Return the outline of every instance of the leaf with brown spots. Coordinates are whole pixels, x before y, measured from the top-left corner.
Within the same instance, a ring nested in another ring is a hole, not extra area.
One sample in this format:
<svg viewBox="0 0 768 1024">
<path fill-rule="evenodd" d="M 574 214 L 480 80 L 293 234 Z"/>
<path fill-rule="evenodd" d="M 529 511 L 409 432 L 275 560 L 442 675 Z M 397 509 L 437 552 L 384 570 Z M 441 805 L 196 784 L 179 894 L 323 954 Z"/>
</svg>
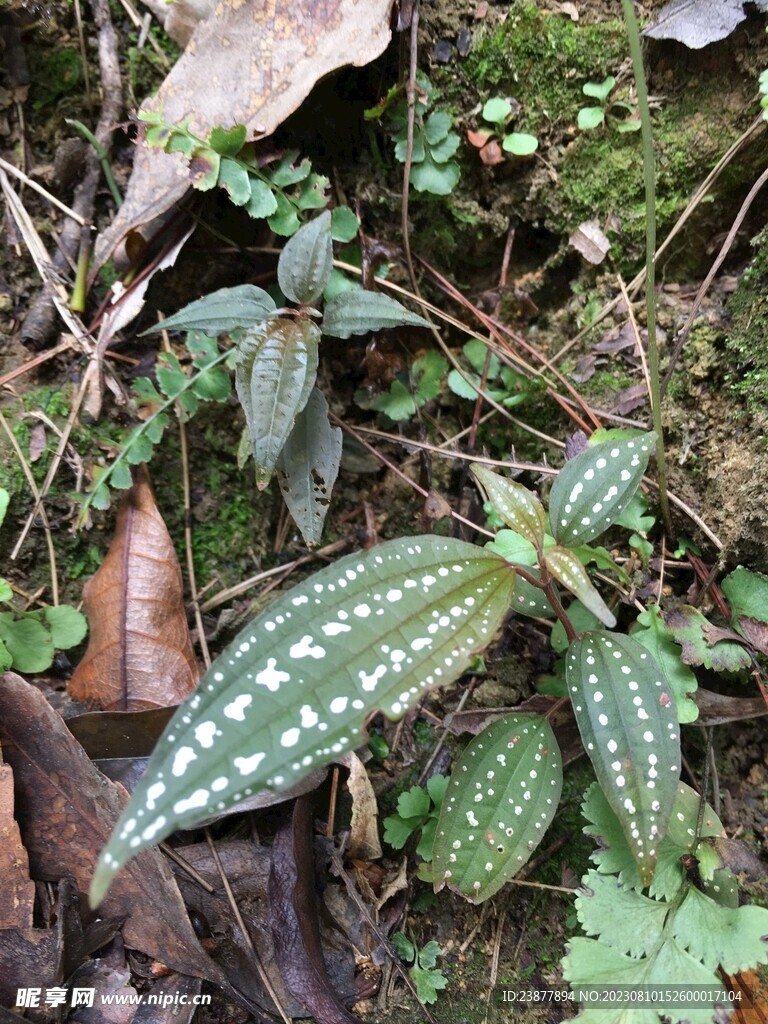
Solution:
<svg viewBox="0 0 768 1024">
<path fill-rule="evenodd" d="M 120 506 L 115 536 L 103 564 L 84 588 L 84 602 L 91 629 L 88 649 L 68 686 L 74 699 L 93 701 L 106 711 L 128 711 L 179 704 L 195 688 L 199 677 L 184 609 L 181 571 L 171 539 L 154 499 L 146 467 L 135 470 L 134 483 Z"/>
<path fill-rule="evenodd" d="M 187 49 L 155 94 L 143 104 L 142 111 L 161 112 L 167 123 L 177 123 L 189 118 L 189 127 L 199 138 L 207 138 L 216 126 L 245 125 L 248 140 L 272 134 L 300 105 L 319 79 L 346 65 L 364 66 L 382 53 L 390 39 L 389 23 L 392 0 L 279 0 L 263 4 L 260 0 L 220 0 L 210 17 L 198 25 Z M 189 174 L 184 157 L 139 147 L 124 203 L 109 229 L 97 240 L 96 267 L 100 266 L 129 232 L 164 214 L 189 188 Z"/>
</svg>

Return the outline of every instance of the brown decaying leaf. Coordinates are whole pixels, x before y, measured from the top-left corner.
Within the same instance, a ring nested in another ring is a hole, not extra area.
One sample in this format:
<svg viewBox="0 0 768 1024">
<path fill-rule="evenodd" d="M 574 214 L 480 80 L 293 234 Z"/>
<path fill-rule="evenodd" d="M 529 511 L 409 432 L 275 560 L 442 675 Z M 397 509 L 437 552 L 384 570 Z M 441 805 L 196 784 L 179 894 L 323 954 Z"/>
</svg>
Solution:
<svg viewBox="0 0 768 1024">
<path fill-rule="evenodd" d="M 601 263 L 612 246 L 597 221 L 586 221 L 581 224 L 569 238 L 569 243 L 589 262 L 596 265 Z"/>
<path fill-rule="evenodd" d="M 128 711 L 179 704 L 196 686 L 199 676 L 186 619 L 181 572 L 173 544 L 156 505 L 145 466 L 136 471 L 133 485 L 121 503 L 115 536 L 103 564 L 84 588 L 84 600 L 90 631 L 88 648 L 68 687 L 74 699 L 93 701 L 105 710 Z"/>
<path fill-rule="evenodd" d="M 41 692 L 11 672 L 0 677 L 0 731 L 4 753 L 15 774 L 19 826 L 29 857 L 32 878 L 56 882 L 68 874 L 81 894 L 88 893 L 96 858 L 109 837 L 126 802 L 125 797 L 97 771 Z M 200 947 L 168 867 L 157 849 L 143 851 L 118 875 L 99 912 L 103 918 L 126 918 L 122 929 L 125 945 L 142 951 L 178 970 L 226 986 L 226 978 Z"/>
<path fill-rule="evenodd" d="M 284 983 L 290 992 L 320 1024 L 361 1024 L 360 1020 L 345 1009 L 330 985 L 321 947 L 315 887 L 312 833 L 312 803 L 309 795 L 297 799 L 280 826 L 273 842 L 269 880 L 270 920 L 276 957 Z"/>
<path fill-rule="evenodd" d="M 0 890 L 0 929 L 11 928 L 32 928 L 35 891 L 34 886 L 29 877 L 29 863 L 14 815 L 14 799 L 13 772 L 9 765 L 0 763 L 0 877 L 4 881 Z"/>
<path fill-rule="evenodd" d="M 364 66 L 382 53 L 389 41 L 391 0 L 282 0 L 267 5 L 258 0 L 221 0 L 212 16 L 198 25 L 188 47 L 154 96 L 145 102 L 143 110 L 161 112 L 167 122 L 176 123 L 189 118 L 192 131 L 206 138 L 215 126 L 245 125 L 248 139 L 269 135 L 301 104 L 317 81 L 343 65 Z M 129 232 L 164 214 L 189 188 L 189 175 L 184 159 L 139 146 L 124 203 L 109 229 L 99 238 L 96 249 L 95 270 L 103 264 L 120 240 Z"/>
<path fill-rule="evenodd" d="M 348 848 L 349 856 L 365 861 L 376 860 L 383 855 L 378 833 L 378 810 L 376 796 L 362 761 L 353 752 L 349 756 L 350 773 L 347 784 L 352 800 L 352 807 Z"/>
</svg>

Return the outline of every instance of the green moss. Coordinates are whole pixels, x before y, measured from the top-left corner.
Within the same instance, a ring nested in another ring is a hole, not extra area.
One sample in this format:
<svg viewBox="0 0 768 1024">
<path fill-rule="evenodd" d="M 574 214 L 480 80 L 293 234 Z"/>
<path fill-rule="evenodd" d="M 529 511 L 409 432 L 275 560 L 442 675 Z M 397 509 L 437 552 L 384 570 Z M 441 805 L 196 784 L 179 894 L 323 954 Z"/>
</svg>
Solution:
<svg viewBox="0 0 768 1024">
<path fill-rule="evenodd" d="M 726 339 L 726 347 L 732 367 L 728 380 L 736 394 L 745 402 L 748 412 L 765 414 L 768 404 L 768 227 L 753 240 L 755 256 L 743 275 L 736 291 L 728 303 L 728 309 L 732 317 L 732 328 Z"/>
</svg>

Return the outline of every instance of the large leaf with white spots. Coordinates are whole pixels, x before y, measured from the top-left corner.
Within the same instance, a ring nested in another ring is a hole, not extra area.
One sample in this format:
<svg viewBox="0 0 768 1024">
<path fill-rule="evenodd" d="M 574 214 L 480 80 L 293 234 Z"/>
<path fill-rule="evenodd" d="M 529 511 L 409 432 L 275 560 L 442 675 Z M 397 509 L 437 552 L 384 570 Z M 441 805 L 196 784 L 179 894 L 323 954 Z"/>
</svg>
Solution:
<svg viewBox="0 0 768 1024">
<path fill-rule="evenodd" d="M 260 790 L 285 791 L 310 771 L 360 744 L 365 716 L 379 707 L 390 718 L 397 718 L 431 686 L 451 683 L 489 642 L 509 607 L 515 583 L 514 571 L 502 557 L 462 541 L 428 536 L 387 542 L 364 553 L 347 556 L 282 595 L 238 635 L 207 670 L 196 693 L 177 711 L 159 742 L 147 769 L 100 859 L 91 891 L 92 902 L 100 901 L 114 873 L 139 850 L 157 842 L 178 828 L 189 828 Z"/>
<path fill-rule="evenodd" d="M 315 382 L 318 363 L 319 328 L 309 320 L 280 318 L 256 325 L 245 332 L 238 343 L 235 372 L 237 393 L 244 410 L 255 463 L 257 487 L 261 490 L 268 484 L 283 446 L 291 432 L 296 418 L 306 404 Z"/>
<path fill-rule="evenodd" d="M 437 890 L 446 885 L 478 904 L 493 895 L 522 868 L 540 842 L 555 814 L 562 789 L 562 759 L 553 731 L 545 719 L 527 715 L 509 715 L 496 721 L 471 741 L 454 770 L 443 800 L 433 851 L 435 886 Z"/>
<path fill-rule="evenodd" d="M 591 542 L 615 522 L 629 504 L 645 472 L 657 435 L 652 431 L 631 438 L 612 440 L 589 447 L 566 463 L 557 476 L 550 492 L 549 513 L 553 537 L 562 544 L 572 547 Z"/>
<path fill-rule="evenodd" d="M 630 637 L 593 631 L 584 634 L 571 645 L 566 656 L 566 679 L 580 733 L 600 785 L 621 823 L 644 885 L 652 881 L 659 844 L 666 834 L 676 792 L 680 768 L 680 743 L 675 701 L 658 666 L 650 653 Z"/>
</svg>

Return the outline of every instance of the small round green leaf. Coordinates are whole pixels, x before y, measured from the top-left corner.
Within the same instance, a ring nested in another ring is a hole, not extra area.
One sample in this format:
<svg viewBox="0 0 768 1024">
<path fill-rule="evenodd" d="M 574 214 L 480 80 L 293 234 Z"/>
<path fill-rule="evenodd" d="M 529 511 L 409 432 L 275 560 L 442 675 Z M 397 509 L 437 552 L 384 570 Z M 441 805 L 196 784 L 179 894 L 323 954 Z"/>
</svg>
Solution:
<svg viewBox="0 0 768 1024">
<path fill-rule="evenodd" d="M 538 139 L 530 134 L 514 132 L 506 136 L 502 142 L 502 147 L 504 151 L 516 156 L 531 156 L 538 148 Z"/>
<path fill-rule="evenodd" d="M 591 542 L 615 522 L 630 502 L 645 472 L 657 435 L 652 431 L 627 439 L 612 440 L 590 447 L 565 463 L 555 480 L 550 493 L 549 513 L 552 533 L 558 542 L 569 547 Z"/>
<path fill-rule="evenodd" d="M 605 115 L 602 107 L 585 107 L 578 111 L 577 122 L 579 129 L 585 131 L 595 129 L 603 123 L 605 119 Z"/>
<path fill-rule="evenodd" d="M 496 721 L 476 737 L 465 749 L 450 779 L 442 805 L 433 852 L 433 862 L 436 892 L 445 885 L 476 903 L 480 903 L 494 894 L 522 868 L 540 842 L 556 812 L 562 786 L 562 761 L 555 737 L 547 721 L 534 716 L 510 715 Z"/>
<path fill-rule="evenodd" d="M 601 787 L 622 825 L 645 885 L 652 880 L 659 844 L 667 832 L 680 771 L 680 740 L 675 701 L 658 666 L 650 653 L 630 637 L 615 633 L 587 632 L 572 644 L 566 657 L 566 679 L 581 737 Z"/>
<path fill-rule="evenodd" d="M 482 116 L 484 120 L 493 124 L 503 124 L 511 113 L 511 105 L 507 100 L 501 97 L 492 97 L 483 105 Z"/>
</svg>

